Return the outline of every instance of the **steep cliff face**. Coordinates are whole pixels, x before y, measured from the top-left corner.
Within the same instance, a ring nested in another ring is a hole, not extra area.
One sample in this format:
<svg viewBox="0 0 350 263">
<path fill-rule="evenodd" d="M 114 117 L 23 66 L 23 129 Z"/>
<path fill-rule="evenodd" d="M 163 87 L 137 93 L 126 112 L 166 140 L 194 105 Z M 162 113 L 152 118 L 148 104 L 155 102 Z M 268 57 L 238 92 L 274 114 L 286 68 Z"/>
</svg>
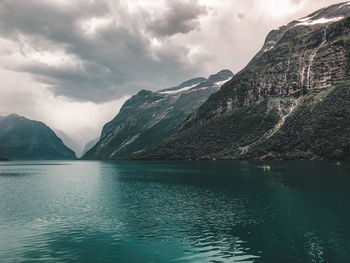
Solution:
<svg viewBox="0 0 350 263">
<path fill-rule="evenodd" d="M 350 30 L 349 26 L 350 18 L 345 18 L 338 22 L 333 22 L 311 25 L 298 24 L 289 29 L 272 49 L 268 50 L 257 58 L 238 74 L 218 92 L 211 96 L 207 103 L 202 106 L 199 111 L 197 117 L 199 119 L 203 117 L 210 118 L 226 112 L 230 112 L 235 109 L 272 96 L 302 96 L 316 89 L 322 89 L 331 87 L 335 83 L 341 82 L 349 76 L 349 36 Z"/>
<path fill-rule="evenodd" d="M 187 118 L 213 93 L 217 91 L 226 82 L 233 76 L 232 72 L 228 70 L 224 70 L 207 78 L 197 78 L 187 81 L 176 87 L 170 88 L 155 92 L 143 90 L 125 102 L 117 116 L 110 122 L 104 126 L 100 139 L 94 147 L 85 154 L 84 159 L 121 159 L 130 157 L 131 155 L 144 150 L 148 147 L 159 143 L 179 129 L 183 122 Z"/>
<path fill-rule="evenodd" d="M 10 159 L 43 160 L 67 160 L 76 159 L 74 152 L 64 145 L 61 139 L 57 137 L 55 133 L 47 126 L 44 123 L 27 119 L 24 117 L 13 114 L 0 120 L 0 155 L 5 156 Z"/>
<path fill-rule="evenodd" d="M 262 49 L 244 69 L 236 75 L 204 103 L 193 117 L 187 121 L 182 130 L 171 137 L 164 143 L 137 156 L 137 158 L 154 159 L 209 159 L 218 158 L 222 159 L 269 158 L 309 158 L 319 159 L 332 158 L 350 158 L 348 147 L 350 143 L 350 133 L 341 134 L 340 129 L 347 130 L 350 125 L 348 118 L 339 111 L 347 112 L 350 108 L 347 100 L 350 63 L 350 3 L 343 3 L 323 9 L 271 32 L 268 36 Z M 333 140 L 333 136 L 338 136 L 339 140 Z M 344 96 L 336 99 L 342 92 Z M 332 119 L 334 115 L 338 116 L 336 120 Z M 328 150 L 320 149 L 330 146 Z M 323 132 L 316 132 L 321 128 Z M 331 127 L 337 127 L 336 131 Z"/>
</svg>

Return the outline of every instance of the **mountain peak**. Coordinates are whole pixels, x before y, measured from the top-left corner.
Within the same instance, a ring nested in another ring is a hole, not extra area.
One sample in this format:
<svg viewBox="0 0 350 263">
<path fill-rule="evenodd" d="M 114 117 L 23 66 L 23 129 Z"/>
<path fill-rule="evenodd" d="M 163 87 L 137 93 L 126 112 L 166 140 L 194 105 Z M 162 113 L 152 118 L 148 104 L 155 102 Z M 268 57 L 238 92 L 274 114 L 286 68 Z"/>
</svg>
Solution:
<svg viewBox="0 0 350 263">
<path fill-rule="evenodd" d="M 30 120 L 17 114 L 11 114 L 4 118 L 1 118 L 0 125 L 0 154 L 8 158 L 13 159 L 75 159 L 75 154 L 67 147 L 63 144 L 60 138 L 46 125 L 40 121 Z"/>
<path fill-rule="evenodd" d="M 280 27 L 269 32 L 261 49 L 247 65 L 250 65 L 267 52 L 272 50 L 277 44 L 285 35 L 289 31 L 294 28 L 303 27 L 315 27 L 326 26 L 339 21 L 345 18 L 350 16 L 350 1 L 339 3 L 325 8 L 320 9 L 314 12 L 309 15 L 289 23 Z"/>
<path fill-rule="evenodd" d="M 179 94 L 181 93 L 190 91 L 200 89 L 211 86 L 216 82 L 216 87 L 220 87 L 223 83 L 233 76 L 233 74 L 230 70 L 226 69 L 224 69 L 215 74 L 209 76 L 208 79 L 201 77 L 195 78 L 182 83 L 179 86 L 170 88 L 169 89 L 165 89 L 158 91 L 158 93 L 170 95 Z"/>
<path fill-rule="evenodd" d="M 223 69 L 225 70 L 222 70 L 215 74 L 211 75 L 210 75 L 208 79 L 212 81 L 222 81 L 227 80 L 233 76 L 235 74 L 231 73 L 233 72 L 227 69 Z"/>
<path fill-rule="evenodd" d="M 143 90 L 138 93 L 125 102 L 120 111 L 113 120 L 104 126 L 100 140 L 89 150 L 83 158 L 88 159 L 121 159 L 131 157 L 135 152 L 140 152 L 153 145 L 156 145 L 179 129 L 187 118 L 197 110 L 203 102 L 207 100 L 209 96 L 219 90 L 222 84 L 229 80 L 234 74 L 230 71 L 225 69 L 211 76 L 207 79 L 202 77 L 193 78 L 180 84 L 179 86 L 161 90 L 157 92 Z"/>
<path fill-rule="evenodd" d="M 332 5 L 328 7 L 320 9 L 305 17 L 298 20 L 297 21 L 309 19 L 316 20 L 318 20 L 322 18 L 326 18 L 328 19 L 338 17 L 342 17 L 344 18 L 350 15 L 350 1 L 346 1 L 348 2 L 344 2 Z M 294 20 L 292 23 L 295 22 Z"/>
<path fill-rule="evenodd" d="M 160 93 L 170 94 L 174 93 L 178 93 L 178 91 L 183 90 L 188 87 L 193 87 L 207 80 L 203 77 L 197 77 L 184 82 L 179 85 L 178 86 L 165 89 L 158 91 Z"/>
<path fill-rule="evenodd" d="M 21 121 L 32 121 L 23 116 L 19 115 L 16 113 L 12 113 L 12 114 L 5 116 L 0 119 L 3 121 L 18 121 L 16 122 Z"/>
<path fill-rule="evenodd" d="M 136 94 L 139 96 L 145 97 L 151 95 L 152 93 L 152 91 L 148 90 L 141 90 Z"/>
<path fill-rule="evenodd" d="M 26 117 L 21 116 L 16 113 L 13 113 L 5 117 L 8 118 L 24 118 Z"/>
</svg>

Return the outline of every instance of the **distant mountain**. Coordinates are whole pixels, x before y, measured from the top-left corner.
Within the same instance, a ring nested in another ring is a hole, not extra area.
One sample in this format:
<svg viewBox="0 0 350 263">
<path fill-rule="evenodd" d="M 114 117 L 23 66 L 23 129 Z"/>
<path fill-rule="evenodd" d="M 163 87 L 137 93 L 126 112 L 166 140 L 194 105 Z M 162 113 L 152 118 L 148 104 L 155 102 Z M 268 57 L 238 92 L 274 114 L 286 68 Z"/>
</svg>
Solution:
<svg viewBox="0 0 350 263">
<path fill-rule="evenodd" d="M 83 155 L 84 146 L 79 143 L 64 132 L 60 130 L 56 129 L 54 129 L 54 131 L 56 134 L 63 142 L 66 146 L 75 152 L 76 156 L 80 157 L 81 156 Z"/>
<path fill-rule="evenodd" d="M 125 102 L 117 116 L 110 122 L 104 126 L 100 140 L 97 143 L 83 158 L 86 159 L 119 159 L 128 158 L 134 154 L 144 150 L 153 145 L 157 144 L 178 130 L 186 119 L 199 108 L 200 105 L 213 93 L 219 90 L 221 86 L 232 78 L 233 74 L 230 70 L 224 70 L 212 75 L 208 78 L 196 78 L 185 82 L 176 87 L 162 90 L 155 92 L 143 90 Z"/>
<path fill-rule="evenodd" d="M 10 159 L 19 159 L 34 160 L 38 159 L 43 160 L 52 159 L 50 160 L 76 159 L 74 152 L 64 145 L 61 139 L 57 137 L 55 133 L 47 126 L 43 123 L 38 121 L 30 120 L 16 114 L 13 114 L 0 119 L 0 155 L 5 156 Z"/>
<path fill-rule="evenodd" d="M 92 149 L 99 140 L 101 138 L 98 138 L 100 137 L 96 138 L 92 140 L 87 143 L 86 144 L 84 149 L 83 150 L 81 155 L 83 156 L 91 149 Z"/>
<path fill-rule="evenodd" d="M 162 143 L 136 155 L 140 159 L 350 159 L 350 13 L 350 1 L 319 10 L 308 16 L 292 22 L 269 33 L 263 47 L 247 66 L 208 99 L 190 119 L 186 121 L 181 130 L 177 132 Z"/>
</svg>

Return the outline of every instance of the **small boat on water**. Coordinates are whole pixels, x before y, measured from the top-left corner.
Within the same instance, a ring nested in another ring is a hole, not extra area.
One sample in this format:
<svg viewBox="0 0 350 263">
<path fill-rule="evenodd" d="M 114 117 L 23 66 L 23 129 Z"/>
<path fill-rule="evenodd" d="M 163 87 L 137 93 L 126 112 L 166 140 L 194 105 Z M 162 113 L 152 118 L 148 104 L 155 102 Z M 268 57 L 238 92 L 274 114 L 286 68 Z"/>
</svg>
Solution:
<svg viewBox="0 0 350 263">
<path fill-rule="evenodd" d="M 272 168 L 268 165 L 264 165 L 263 168 L 265 171 L 268 170 L 270 170 Z"/>
</svg>

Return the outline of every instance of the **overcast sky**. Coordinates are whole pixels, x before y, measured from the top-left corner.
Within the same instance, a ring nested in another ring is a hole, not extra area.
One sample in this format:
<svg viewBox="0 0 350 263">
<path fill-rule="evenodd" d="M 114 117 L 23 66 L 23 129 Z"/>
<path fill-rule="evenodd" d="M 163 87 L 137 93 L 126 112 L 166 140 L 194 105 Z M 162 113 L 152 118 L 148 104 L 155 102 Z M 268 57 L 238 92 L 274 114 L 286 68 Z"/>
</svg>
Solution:
<svg viewBox="0 0 350 263">
<path fill-rule="evenodd" d="M 265 37 L 269 31 L 291 21 L 307 15 L 320 8 L 344 1 L 326 0 L 151 0 L 0 0 L 0 116 L 15 112 L 21 115 L 44 122 L 52 128 L 61 130 L 82 143 L 99 136 L 103 124 L 114 117 L 125 100 L 141 89 L 157 90 L 173 86 L 191 78 L 199 76 L 206 76 L 226 68 L 236 72 L 242 69 L 262 46 Z"/>
</svg>

